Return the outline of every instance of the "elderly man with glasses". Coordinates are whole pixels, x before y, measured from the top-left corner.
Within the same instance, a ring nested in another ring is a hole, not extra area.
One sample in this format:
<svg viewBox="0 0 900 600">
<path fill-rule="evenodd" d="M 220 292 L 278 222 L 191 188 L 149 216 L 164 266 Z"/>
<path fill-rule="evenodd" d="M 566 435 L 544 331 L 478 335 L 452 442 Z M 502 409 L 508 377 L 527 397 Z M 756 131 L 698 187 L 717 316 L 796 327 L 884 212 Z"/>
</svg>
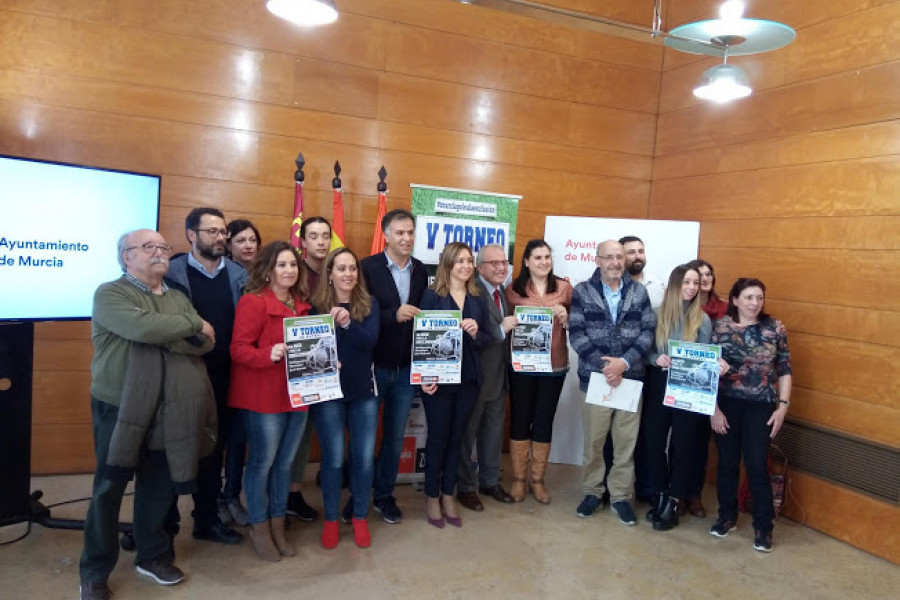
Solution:
<svg viewBox="0 0 900 600">
<path fill-rule="evenodd" d="M 481 351 L 481 361 L 484 380 L 462 442 L 461 458 L 458 470 L 458 485 L 457 500 L 466 508 L 476 511 L 484 511 L 484 506 L 475 489 L 501 503 L 513 503 L 515 499 L 500 485 L 500 469 L 508 379 L 509 352 L 506 337 L 516 324 L 515 317 L 509 315 L 503 283 L 507 280 L 509 265 L 505 247 L 491 244 L 480 247 L 477 258 L 479 275 L 476 282 L 482 295 L 486 297 L 495 342 Z M 477 448 L 477 477 L 475 465 L 471 459 L 473 447 Z"/>
<path fill-rule="evenodd" d="M 247 524 L 247 513 L 238 499 L 245 452 L 246 438 L 241 421 L 227 405 L 231 366 L 230 347 L 236 305 L 248 280 L 245 268 L 225 257 L 227 234 L 224 214 L 215 208 L 201 207 L 190 211 L 185 220 L 186 237 L 191 246 L 190 252 L 172 259 L 166 282 L 186 294 L 201 317 L 210 322 L 215 330 L 215 347 L 205 358 L 208 374 L 213 386 L 219 418 L 219 433 L 216 451 L 202 466 L 198 477 L 199 489 L 194 496 L 194 538 L 228 544 L 239 544 L 244 537 L 224 523 L 223 516 L 241 525 Z M 234 496 L 221 506 L 223 453 L 226 458 L 226 477 L 229 489 L 234 491 Z M 173 508 L 170 526 L 177 531 L 177 508 Z"/>
<path fill-rule="evenodd" d="M 84 530 L 84 548 L 80 563 L 81 599 L 106 600 L 112 595 L 106 583 L 119 558 L 118 523 L 122 499 L 129 479 L 135 478 L 133 529 L 137 552 L 135 561 L 138 573 L 166 586 L 180 583 L 185 576 L 174 564 L 170 538 L 165 528 L 166 515 L 176 492 L 188 491 L 196 474 L 199 457 L 213 448 L 213 442 L 203 428 L 183 429 L 179 440 L 197 442 L 171 446 L 166 438 L 161 452 L 157 446 L 160 416 L 170 431 L 169 418 L 188 424 L 198 422 L 183 411 L 212 416 L 212 394 L 200 355 L 209 351 L 214 345 L 214 331 L 209 322 L 203 320 L 185 296 L 164 284 L 172 249 L 157 231 L 137 230 L 120 237 L 117 256 L 124 273 L 119 279 L 102 284 L 95 292 L 92 319 L 91 407 L 97 468 Z M 176 407 L 166 399 L 179 394 L 192 398 Z M 214 422 L 200 419 L 199 424 L 214 427 Z M 161 402 L 166 411 L 156 410 Z"/>
</svg>

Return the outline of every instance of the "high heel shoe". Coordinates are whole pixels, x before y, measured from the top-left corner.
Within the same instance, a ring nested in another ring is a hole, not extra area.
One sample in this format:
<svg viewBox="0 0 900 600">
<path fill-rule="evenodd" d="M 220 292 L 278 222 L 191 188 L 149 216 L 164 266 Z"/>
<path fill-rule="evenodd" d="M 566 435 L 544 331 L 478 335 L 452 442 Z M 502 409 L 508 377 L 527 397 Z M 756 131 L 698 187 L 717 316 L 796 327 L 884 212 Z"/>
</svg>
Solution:
<svg viewBox="0 0 900 600">
<path fill-rule="evenodd" d="M 445 527 L 445 522 L 443 516 L 443 509 L 441 510 L 442 516 L 441 518 L 434 519 L 429 516 L 428 507 L 428 500 L 426 497 L 425 510 L 426 518 L 429 524 L 437 528 L 442 529 Z"/>
<path fill-rule="evenodd" d="M 458 516 L 454 517 L 448 516 L 444 508 L 443 503 L 441 503 L 441 510 L 444 520 L 451 525 L 458 528 L 462 528 L 462 519 Z"/>
</svg>

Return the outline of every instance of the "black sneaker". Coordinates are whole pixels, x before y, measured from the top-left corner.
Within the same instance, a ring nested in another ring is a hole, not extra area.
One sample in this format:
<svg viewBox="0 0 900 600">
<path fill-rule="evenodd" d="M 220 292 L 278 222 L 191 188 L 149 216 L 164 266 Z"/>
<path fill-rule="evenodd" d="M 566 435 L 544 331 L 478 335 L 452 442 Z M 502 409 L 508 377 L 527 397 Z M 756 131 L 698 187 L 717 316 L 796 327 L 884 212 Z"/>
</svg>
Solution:
<svg viewBox="0 0 900 600">
<path fill-rule="evenodd" d="M 577 508 L 576 511 L 577 516 L 583 518 L 588 518 L 594 516 L 602 504 L 600 497 L 591 494 L 587 494 Z"/>
<path fill-rule="evenodd" d="M 374 502 L 374 510 L 380 514 L 386 523 L 393 524 L 403 521 L 403 514 L 397 505 L 394 496 L 389 496 Z"/>
<path fill-rule="evenodd" d="M 754 549 L 761 552 L 771 552 L 773 548 L 771 532 L 765 532 L 760 530 L 756 530 L 754 540 Z"/>
<path fill-rule="evenodd" d="M 81 584 L 79 589 L 80 593 L 79 600 L 109 600 L 113 597 L 110 589 L 106 583 L 85 582 Z"/>
<path fill-rule="evenodd" d="M 709 531 L 710 535 L 722 538 L 727 537 L 730 531 L 736 528 L 736 523 L 727 519 L 719 518 L 712 526 Z"/>
<path fill-rule="evenodd" d="M 341 513 L 341 521 L 345 524 L 351 524 L 353 516 L 353 498 L 354 497 L 350 496 L 345 504 Z"/>
<path fill-rule="evenodd" d="M 136 571 L 141 575 L 152 579 L 157 583 L 161 585 L 168 586 L 176 585 L 184 580 L 185 576 L 183 572 L 172 564 L 160 559 L 156 559 L 144 563 L 136 565 Z"/>
<path fill-rule="evenodd" d="M 196 539 L 215 542 L 225 544 L 237 544 L 241 543 L 243 539 L 243 535 L 227 526 L 217 519 L 213 523 L 207 527 L 195 525 L 192 536 Z"/>
<path fill-rule="evenodd" d="M 633 508 L 630 502 L 626 500 L 612 502 L 610 505 L 611 510 L 615 513 L 623 524 L 630 526 L 636 525 L 637 519 Z"/>
<path fill-rule="evenodd" d="M 302 521 L 307 522 L 312 522 L 319 518 L 319 513 L 306 503 L 301 491 L 289 493 L 287 505 L 287 513 L 295 516 Z"/>
</svg>

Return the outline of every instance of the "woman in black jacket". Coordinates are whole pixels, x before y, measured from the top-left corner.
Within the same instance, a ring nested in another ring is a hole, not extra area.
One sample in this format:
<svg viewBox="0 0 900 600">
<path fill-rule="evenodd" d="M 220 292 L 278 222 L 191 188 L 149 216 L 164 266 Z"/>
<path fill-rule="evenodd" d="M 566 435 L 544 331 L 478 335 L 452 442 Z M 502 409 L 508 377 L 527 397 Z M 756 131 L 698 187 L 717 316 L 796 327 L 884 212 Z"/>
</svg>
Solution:
<svg viewBox="0 0 900 600">
<path fill-rule="evenodd" d="M 454 499 L 461 445 L 461 441 L 479 393 L 482 377 L 479 350 L 494 342 L 494 336 L 490 331 L 489 311 L 484 298 L 480 296 L 474 277 L 475 270 L 473 253 L 465 243 L 454 242 L 447 245 L 442 252 L 433 287 L 424 292 L 420 306 L 421 310 L 462 310 L 461 326 L 463 331 L 461 378 L 460 384 L 422 385 L 428 430 L 425 452 L 425 478 L 426 510 L 429 523 L 443 529 L 445 521 L 457 527 L 462 525 Z"/>
</svg>

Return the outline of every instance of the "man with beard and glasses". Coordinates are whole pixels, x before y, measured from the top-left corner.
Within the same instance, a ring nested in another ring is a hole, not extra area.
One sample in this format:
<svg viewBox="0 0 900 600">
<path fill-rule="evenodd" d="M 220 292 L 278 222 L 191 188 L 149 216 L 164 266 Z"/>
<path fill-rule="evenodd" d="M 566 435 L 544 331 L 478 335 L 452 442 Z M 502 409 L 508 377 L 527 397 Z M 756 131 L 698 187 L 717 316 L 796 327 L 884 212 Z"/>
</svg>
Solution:
<svg viewBox="0 0 900 600">
<path fill-rule="evenodd" d="M 642 240 L 636 236 L 629 235 L 620 238 L 619 243 L 625 248 L 625 268 L 633 281 L 643 284 L 646 289 L 653 310 L 657 312 L 665 295 L 667 280 L 645 270 L 646 260 L 645 246 Z M 642 445 L 639 441 L 636 447 L 634 456 L 635 476 L 635 492 L 638 499 L 643 500 L 648 500 L 653 492 L 645 464 Z M 653 407 L 649 409 L 645 406 L 641 418 L 641 430 L 643 431 L 644 423 L 648 414 L 652 413 Z M 612 442 L 609 438 L 604 451 L 608 460 L 612 455 Z"/>
<path fill-rule="evenodd" d="M 666 280 L 644 270 L 646 265 L 646 259 L 645 246 L 641 239 L 632 235 L 619 238 L 619 242 L 625 249 L 625 267 L 632 280 L 645 285 L 653 309 L 658 309 L 665 295 Z"/>
<path fill-rule="evenodd" d="M 185 221 L 186 238 L 191 245 L 191 252 L 171 259 L 166 283 L 186 294 L 201 317 L 211 323 L 215 331 L 215 348 L 204 356 L 210 380 L 213 386 L 220 425 L 216 449 L 211 457 L 201 464 L 198 480 L 199 490 L 194 496 L 194 538 L 228 544 L 239 544 L 243 538 L 241 534 L 227 526 L 220 515 L 229 516 L 238 524 L 247 524 L 247 512 L 236 498 L 221 512 L 218 505 L 222 487 L 223 453 L 243 463 L 246 441 L 240 421 L 227 407 L 231 362 L 230 347 L 236 304 L 248 279 L 248 274 L 242 266 L 225 257 L 227 230 L 224 215 L 216 208 L 202 207 L 191 210 Z M 173 506 L 169 526 L 172 531 L 177 531 L 177 507 Z"/>
</svg>

